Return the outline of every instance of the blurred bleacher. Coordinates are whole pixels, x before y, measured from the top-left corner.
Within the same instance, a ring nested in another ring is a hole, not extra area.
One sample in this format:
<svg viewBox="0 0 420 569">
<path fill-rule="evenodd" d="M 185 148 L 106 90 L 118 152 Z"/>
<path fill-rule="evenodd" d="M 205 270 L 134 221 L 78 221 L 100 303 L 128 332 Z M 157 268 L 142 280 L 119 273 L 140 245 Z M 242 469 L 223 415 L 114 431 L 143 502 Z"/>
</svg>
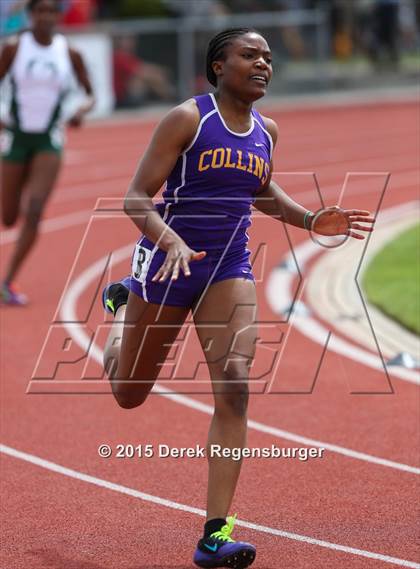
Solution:
<svg viewBox="0 0 420 569">
<path fill-rule="evenodd" d="M 174 102 L 210 88 L 205 78 L 204 60 L 208 40 L 220 29 L 237 25 L 255 27 L 265 36 L 273 52 L 274 76 L 269 95 L 277 96 L 379 86 L 417 85 L 420 67 L 419 42 L 420 16 L 420 2 L 413 0 L 131 0 L 60 0 L 62 28 L 86 55 L 91 71 L 102 91 L 108 89 L 113 92 L 113 100 L 103 104 L 103 115 L 113 108 L 137 108 L 160 102 Z M 0 0 L 2 40 L 28 25 L 24 0 Z M 99 69 L 98 60 L 109 70 Z"/>
</svg>

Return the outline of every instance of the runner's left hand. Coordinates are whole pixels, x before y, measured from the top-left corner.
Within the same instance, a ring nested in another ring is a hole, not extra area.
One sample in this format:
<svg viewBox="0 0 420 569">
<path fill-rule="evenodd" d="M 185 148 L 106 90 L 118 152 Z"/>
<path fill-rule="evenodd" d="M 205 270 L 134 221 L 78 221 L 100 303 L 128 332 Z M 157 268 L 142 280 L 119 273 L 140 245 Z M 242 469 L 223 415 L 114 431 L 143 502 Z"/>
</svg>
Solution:
<svg viewBox="0 0 420 569">
<path fill-rule="evenodd" d="M 311 229 L 316 233 L 329 236 L 338 235 L 346 235 L 361 240 L 365 239 L 365 235 L 359 233 L 353 230 L 356 230 L 368 233 L 372 232 L 375 219 L 369 211 L 352 209 L 346 210 L 337 206 L 333 206 L 326 209 L 315 217 Z M 357 222 L 361 222 L 368 225 L 362 225 Z"/>
</svg>

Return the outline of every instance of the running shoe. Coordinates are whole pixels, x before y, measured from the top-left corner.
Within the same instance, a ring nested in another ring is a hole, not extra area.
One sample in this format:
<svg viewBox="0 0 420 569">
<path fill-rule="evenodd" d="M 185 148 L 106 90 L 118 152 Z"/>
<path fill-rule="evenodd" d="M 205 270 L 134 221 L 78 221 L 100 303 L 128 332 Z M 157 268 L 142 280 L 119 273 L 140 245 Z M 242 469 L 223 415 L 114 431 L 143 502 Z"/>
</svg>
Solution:
<svg viewBox="0 0 420 569">
<path fill-rule="evenodd" d="M 129 292 L 130 275 L 121 280 L 109 284 L 103 289 L 102 298 L 102 303 L 105 310 L 115 316 L 116 312 L 121 305 L 127 304 Z"/>
<path fill-rule="evenodd" d="M 24 306 L 28 304 L 28 300 L 27 296 L 20 292 L 18 290 L 14 284 L 3 283 L 0 290 L 0 303 L 5 305 L 16 306 Z"/>
<path fill-rule="evenodd" d="M 233 569 L 244 569 L 252 564 L 256 556 L 256 550 L 254 546 L 245 542 L 236 542 L 230 537 L 232 533 L 237 515 L 227 518 L 227 524 L 218 531 L 212 534 L 207 538 L 201 539 L 198 543 L 193 560 L 198 567 L 205 568 L 216 568 L 227 567 Z"/>
</svg>

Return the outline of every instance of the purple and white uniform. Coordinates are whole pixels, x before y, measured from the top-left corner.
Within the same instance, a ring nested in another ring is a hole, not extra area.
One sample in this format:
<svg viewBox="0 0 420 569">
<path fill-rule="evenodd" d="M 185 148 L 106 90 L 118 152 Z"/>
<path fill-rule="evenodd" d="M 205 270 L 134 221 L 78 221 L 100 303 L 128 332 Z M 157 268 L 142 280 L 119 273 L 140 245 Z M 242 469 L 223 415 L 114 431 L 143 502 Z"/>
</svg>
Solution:
<svg viewBox="0 0 420 569">
<path fill-rule="evenodd" d="M 269 176 L 273 144 L 260 114 L 253 108 L 251 128 L 245 133 L 237 133 L 229 129 L 221 115 L 213 94 L 194 97 L 200 113 L 200 122 L 194 139 L 178 160 L 168 179 L 163 195 L 163 201 L 155 205 L 164 221 L 194 250 L 208 252 L 203 260 L 190 263 L 191 276 L 186 278 L 181 271 L 178 280 L 159 283 L 151 280 L 165 260 L 166 254 L 144 236 L 137 243 L 133 256 L 130 289 L 148 302 L 176 306 L 192 306 L 209 285 L 231 278 L 254 279 L 249 259 L 247 228 L 251 225 L 251 205 L 255 202 L 256 193 Z"/>
</svg>

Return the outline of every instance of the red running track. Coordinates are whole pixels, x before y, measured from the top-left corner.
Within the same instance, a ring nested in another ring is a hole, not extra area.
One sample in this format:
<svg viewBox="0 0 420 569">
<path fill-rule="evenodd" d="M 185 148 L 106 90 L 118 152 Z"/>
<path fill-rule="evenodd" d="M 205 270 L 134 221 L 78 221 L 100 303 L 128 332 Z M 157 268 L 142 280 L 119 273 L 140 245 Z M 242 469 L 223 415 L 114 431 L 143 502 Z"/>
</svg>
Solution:
<svg viewBox="0 0 420 569">
<path fill-rule="evenodd" d="M 38 375 L 52 375 L 64 339 L 58 307 L 64 291 L 64 305 L 75 312 L 74 339 L 66 343 L 68 359 L 78 360 L 85 352 L 76 342 L 105 322 L 99 303 L 100 274 L 87 274 L 99 259 L 137 239 L 135 229 L 120 213 L 91 215 L 99 198 L 121 198 L 154 125 L 134 121 L 93 125 L 70 134 L 66 164 L 43 224 L 43 235 L 23 271 L 20 283 L 33 302 L 24 310 L 2 308 L 2 414 L 1 437 L 3 544 L 1 567 L 8 569 L 191 569 L 191 556 L 203 522 L 207 468 L 205 459 L 136 459 L 100 458 L 97 451 L 99 444 L 167 444 L 174 447 L 205 445 L 211 401 L 207 387 L 170 381 L 160 384 L 191 393 L 181 403 L 154 394 L 143 408 L 127 412 L 118 408 L 110 395 L 106 380 L 84 380 L 75 386 L 71 380 L 80 378 L 87 359 L 61 366 L 49 383 L 30 382 L 41 352 Z M 235 534 L 256 544 L 258 551 L 255 569 L 367 569 L 391 566 L 416 567 L 420 555 L 415 543 L 418 530 L 418 393 L 416 385 L 391 376 L 394 394 L 352 396 L 348 382 L 353 378 L 383 385 L 383 373 L 327 351 L 312 394 L 256 393 L 250 403 L 249 447 L 302 447 L 290 439 L 290 433 L 339 447 L 326 450 L 322 459 L 246 459 L 232 510 L 253 527 L 238 527 Z M 293 197 L 314 210 L 320 203 L 310 175 L 292 176 L 283 172 L 315 172 L 327 204 L 336 204 L 346 172 L 391 172 L 391 179 L 381 205 L 382 210 L 416 198 L 419 148 L 418 109 L 411 102 L 303 109 L 271 113 L 281 128 L 275 159 L 277 177 Z M 267 243 L 258 290 L 261 320 L 275 322 L 278 333 L 289 330 L 268 307 L 264 290 L 267 275 L 289 249 L 282 225 L 268 219 L 255 221 L 250 244 L 255 252 L 261 242 Z M 292 329 L 277 380 L 288 388 L 305 384 L 319 355 L 320 346 Z M 369 183 L 345 195 L 343 205 L 376 210 L 380 194 L 377 183 Z M 195 334 L 190 335 L 175 379 L 187 376 L 201 356 Z M 10 253 L 15 232 L 2 233 L 2 266 Z M 128 260 L 112 259 L 112 276 L 128 273 Z M 290 240 L 296 245 L 307 239 L 305 232 L 289 227 Z M 255 374 L 264 365 L 267 352 L 259 345 Z M 90 377 L 99 375 L 99 367 L 93 359 L 89 363 Z M 41 351 L 53 321 L 55 326 L 46 349 Z M 108 207 L 118 207 L 120 200 L 100 201 Z M 199 378 L 206 381 L 206 369 L 199 367 Z M 104 329 L 96 339 L 100 347 L 104 339 Z M 381 464 L 371 458 L 390 461 L 392 466 Z M 349 457 L 339 449 L 354 451 Z"/>
</svg>

